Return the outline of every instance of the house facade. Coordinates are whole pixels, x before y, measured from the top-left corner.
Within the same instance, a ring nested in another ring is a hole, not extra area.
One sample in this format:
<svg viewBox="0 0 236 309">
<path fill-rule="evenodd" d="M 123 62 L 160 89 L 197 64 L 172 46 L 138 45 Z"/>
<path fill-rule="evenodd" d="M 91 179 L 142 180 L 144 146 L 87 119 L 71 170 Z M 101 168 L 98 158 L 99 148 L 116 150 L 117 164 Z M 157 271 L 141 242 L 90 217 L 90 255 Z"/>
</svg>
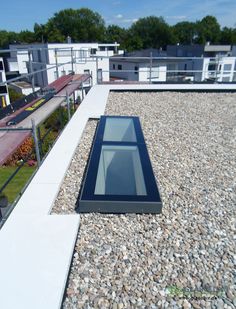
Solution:
<svg viewBox="0 0 236 309">
<path fill-rule="evenodd" d="M 48 43 L 45 44 L 10 45 L 11 52 L 11 56 L 8 60 L 9 71 L 16 71 L 20 74 L 24 74 L 32 71 L 41 71 L 35 74 L 34 78 L 35 86 L 44 87 L 58 78 L 71 73 L 80 74 L 91 74 L 96 84 L 97 72 L 98 72 L 99 78 L 104 81 L 109 81 L 109 58 L 106 56 L 112 56 L 118 52 L 119 43 L 110 44 L 88 43 L 54 43 L 56 44 Z M 48 71 L 42 71 L 46 69 Z"/>
<path fill-rule="evenodd" d="M 156 57 L 162 57 L 166 54 L 163 51 L 155 49 L 145 49 L 147 50 L 142 50 L 111 57 L 110 60 L 110 78 L 113 79 L 127 80 L 131 81 L 148 82 L 162 82 L 166 81 L 167 65 L 167 61 L 162 59 L 157 60 Z"/>
<path fill-rule="evenodd" d="M 167 57 L 175 57 L 176 61 L 176 66 L 175 68 L 178 72 L 178 78 L 186 78 L 197 82 L 206 81 L 210 80 L 220 82 L 231 82 L 235 80 L 234 74 L 236 62 L 236 55 L 233 55 L 231 45 L 210 45 L 209 43 L 205 45 L 173 45 L 167 46 Z"/>
<path fill-rule="evenodd" d="M 0 88 L 0 108 L 3 108 L 10 104 L 9 93 L 8 94 L 8 89 L 7 85 L 1 85 Z M 5 67 L 4 66 L 3 58 L 0 58 L 0 84 L 6 81 Z"/>
</svg>

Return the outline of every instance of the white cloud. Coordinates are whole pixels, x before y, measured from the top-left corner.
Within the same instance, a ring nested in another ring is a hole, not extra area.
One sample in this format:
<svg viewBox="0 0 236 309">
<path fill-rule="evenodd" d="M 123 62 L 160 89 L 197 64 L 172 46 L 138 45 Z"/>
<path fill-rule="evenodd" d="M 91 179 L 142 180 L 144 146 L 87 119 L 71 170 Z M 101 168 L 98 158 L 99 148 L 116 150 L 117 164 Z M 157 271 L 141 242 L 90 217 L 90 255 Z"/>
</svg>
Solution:
<svg viewBox="0 0 236 309">
<path fill-rule="evenodd" d="M 115 18 L 120 19 L 124 18 L 123 17 L 123 15 L 121 14 L 117 14 L 115 17 Z"/>
<path fill-rule="evenodd" d="M 187 16 L 183 15 L 176 15 L 174 16 L 165 16 L 167 17 L 165 18 L 178 20 L 187 19 Z"/>
</svg>

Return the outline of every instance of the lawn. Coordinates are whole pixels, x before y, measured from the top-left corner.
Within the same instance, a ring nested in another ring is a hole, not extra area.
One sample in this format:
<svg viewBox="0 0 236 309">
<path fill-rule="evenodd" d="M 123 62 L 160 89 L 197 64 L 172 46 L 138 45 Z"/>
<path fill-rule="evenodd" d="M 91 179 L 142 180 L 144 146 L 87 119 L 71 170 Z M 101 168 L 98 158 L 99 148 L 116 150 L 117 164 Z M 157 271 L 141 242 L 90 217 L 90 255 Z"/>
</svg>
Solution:
<svg viewBox="0 0 236 309">
<path fill-rule="evenodd" d="M 22 167 L 20 170 L 11 181 L 4 190 L 3 192 L 8 198 L 9 203 L 12 203 L 18 195 L 25 185 L 36 168 L 34 167 Z M 17 167 L 0 167 L 0 187 L 2 187 L 2 186 L 11 174 L 15 171 Z"/>
</svg>

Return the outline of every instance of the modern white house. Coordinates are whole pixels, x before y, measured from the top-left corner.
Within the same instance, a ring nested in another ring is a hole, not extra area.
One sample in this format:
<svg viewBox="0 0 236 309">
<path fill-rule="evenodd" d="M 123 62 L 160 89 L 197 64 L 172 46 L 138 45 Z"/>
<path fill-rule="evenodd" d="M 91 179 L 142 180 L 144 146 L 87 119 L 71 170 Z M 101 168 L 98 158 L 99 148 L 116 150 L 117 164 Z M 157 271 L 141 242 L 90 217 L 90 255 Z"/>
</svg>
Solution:
<svg viewBox="0 0 236 309">
<path fill-rule="evenodd" d="M 112 56 L 118 52 L 119 43 L 108 44 L 90 43 L 46 43 L 44 44 L 9 45 L 12 51 L 8 60 L 9 71 L 15 71 L 20 73 L 18 74 L 24 74 L 33 71 L 42 71 L 40 72 L 35 74 L 34 79 L 35 86 L 44 87 L 58 78 L 58 77 L 72 73 L 79 74 L 91 74 L 96 84 L 97 73 L 98 71 L 98 79 L 105 81 L 109 81 L 109 58 L 106 56 Z M 47 69 L 47 71 L 43 71 L 43 70 Z"/>
<path fill-rule="evenodd" d="M 167 65 L 168 61 L 160 58 L 159 60 L 155 59 L 156 58 L 164 55 L 162 51 L 154 49 L 149 49 L 145 50 L 136 51 L 131 53 L 126 53 L 122 55 L 114 56 L 110 58 L 110 78 L 117 80 L 124 80 L 144 82 L 162 82 L 166 81 Z M 154 57 L 154 59 L 151 58 Z"/>
<path fill-rule="evenodd" d="M 174 74 L 180 78 L 188 79 L 199 82 L 204 81 L 211 80 L 219 82 L 230 82 L 234 81 L 234 73 L 236 61 L 236 57 L 232 53 L 232 49 L 230 45 L 210 45 L 209 43 L 205 45 L 173 45 L 167 46 L 167 57 L 177 57 L 175 67 L 172 67 L 172 69 L 178 71 L 178 74 Z M 168 75 L 171 76 L 171 71 Z"/>
<path fill-rule="evenodd" d="M 0 108 L 3 108 L 10 104 L 9 93 L 8 94 L 8 89 L 7 85 L 3 85 L 1 86 L 0 87 Z M 3 58 L 0 58 L 0 83 L 5 82 L 6 80 L 5 68 L 4 65 Z"/>
</svg>

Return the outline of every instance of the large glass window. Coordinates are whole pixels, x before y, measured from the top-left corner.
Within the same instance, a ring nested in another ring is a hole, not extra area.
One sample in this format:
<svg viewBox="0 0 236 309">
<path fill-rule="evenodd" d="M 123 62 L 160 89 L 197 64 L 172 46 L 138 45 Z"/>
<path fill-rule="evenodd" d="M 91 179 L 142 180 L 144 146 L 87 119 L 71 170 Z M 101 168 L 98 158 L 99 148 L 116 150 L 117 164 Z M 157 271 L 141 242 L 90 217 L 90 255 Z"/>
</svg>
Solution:
<svg viewBox="0 0 236 309">
<path fill-rule="evenodd" d="M 79 212 L 90 212 L 123 213 L 130 212 L 139 213 L 161 213 L 162 204 L 159 193 L 148 154 L 140 123 L 138 117 L 122 116 L 102 116 L 97 129 L 85 177 L 84 182 L 78 202 L 78 208 Z"/>
<path fill-rule="evenodd" d="M 146 190 L 142 168 L 139 153 L 137 146 L 126 146 L 104 145 L 101 150 L 97 176 L 95 188 L 95 194 L 104 195 L 146 195 Z"/>
<path fill-rule="evenodd" d="M 134 126 L 132 118 L 107 118 L 106 121 L 103 139 L 103 141 L 107 141 L 130 142 L 136 142 L 136 138 Z"/>
</svg>

